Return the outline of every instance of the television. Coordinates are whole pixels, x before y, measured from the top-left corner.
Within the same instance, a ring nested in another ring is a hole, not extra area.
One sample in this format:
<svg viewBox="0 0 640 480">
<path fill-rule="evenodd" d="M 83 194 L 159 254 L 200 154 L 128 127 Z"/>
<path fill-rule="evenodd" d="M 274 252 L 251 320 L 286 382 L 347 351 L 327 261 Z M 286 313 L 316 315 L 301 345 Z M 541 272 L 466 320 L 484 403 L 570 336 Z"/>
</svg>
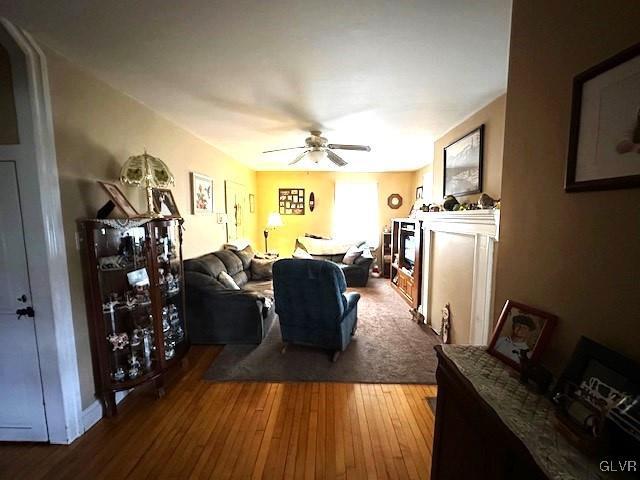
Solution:
<svg viewBox="0 0 640 480">
<path fill-rule="evenodd" d="M 405 234 L 402 238 L 403 258 L 405 263 L 409 268 L 413 268 L 415 261 L 415 238 L 413 234 Z"/>
</svg>

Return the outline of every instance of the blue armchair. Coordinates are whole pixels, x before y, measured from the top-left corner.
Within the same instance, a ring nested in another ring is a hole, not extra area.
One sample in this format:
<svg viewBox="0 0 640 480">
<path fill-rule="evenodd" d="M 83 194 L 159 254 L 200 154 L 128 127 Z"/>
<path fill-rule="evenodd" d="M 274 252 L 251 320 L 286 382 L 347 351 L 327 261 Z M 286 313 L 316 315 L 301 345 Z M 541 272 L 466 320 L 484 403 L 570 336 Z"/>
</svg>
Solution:
<svg viewBox="0 0 640 480">
<path fill-rule="evenodd" d="M 273 282 L 275 298 L 275 308 L 278 315 L 284 344 L 283 354 L 288 343 L 326 348 L 335 351 L 332 360 L 336 361 L 340 352 L 345 350 L 357 328 L 357 305 L 361 294 L 354 292 L 345 293 L 346 287 L 345 276 L 339 267 L 331 262 L 323 260 L 291 259 L 280 259 L 273 266 Z"/>
</svg>

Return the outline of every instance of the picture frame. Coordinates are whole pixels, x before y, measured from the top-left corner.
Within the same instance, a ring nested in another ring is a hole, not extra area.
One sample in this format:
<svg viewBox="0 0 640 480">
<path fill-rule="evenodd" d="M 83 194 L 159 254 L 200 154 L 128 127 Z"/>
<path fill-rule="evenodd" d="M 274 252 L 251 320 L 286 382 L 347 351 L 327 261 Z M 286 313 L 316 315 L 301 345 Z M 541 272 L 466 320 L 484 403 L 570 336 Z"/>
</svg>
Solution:
<svg viewBox="0 0 640 480">
<path fill-rule="evenodd" d="M 423 198 L 423 186 L 420 186 L 416 188 L 416 195 L 415 199 L 418 200 L 419 200 Z"/>
<path fill-rule="evenodd" d="M 520 370 L 519 352 L 526 349 L 530 352 L 527 356 L 531 362 L 537 362 L 546 345 L 557 322 L 557 317 L 553 314 L 507 299 L 500 315 L 487 350 L 489 353 L 517 370 Z"/>
<path fill-rule="evenodd" d="M 569 431 L 583 438 L 591 436 L 597 441 L 597 437 L 606 438 L 610 452 L 623 456 L 637 452 L 640 447 L 640 404 L 636 401 L 640 393 L 640 365 L 619 353 L 586 337 L 581 336 L 567 364 L 553 389 L 552 398 L 558 409 L 557 414 L 560 421 L 567 426 Z M 598 431 L 594 432 L 588 422 L 585 426 L 586 415 L 599 411 L 596 418 L 601 422 L 600 428 L 608 432 Z"/>
<path fill-rule="evenodd" d="M 478 127 L 443 148 L 443 196 L 453 195 L 458 196 L 482 193 L 483 177 L 484 123 Z"/>
<path fill-rule="evenodd" d="M 191 193 L 192 215 L 213 215 L 214 211 L 214 200 L 213 179 L 207 176 L 195 172 L 191 172 Z"/>
<path fill-rule="evenodd" d="M 163 216 L 169 218 L 181 218 L 181 217 L 171 190 L 162 188 L 153 188 L 152 192 L 154 211 Z"/>
<path fill-rule="evenodd" d="M 278 194 L 279 212 L 282 215 L 305 215 L 305 199 L 306 197 L 304 188 L 279 188 Z"/>
<path fill-rule="evenodd" d="M 141 216 L 139 213 L 117 186 L 116 184 L 100 181 L 97 182 L 109 196 L 116 206 L 129 218 L 135 218 Z"/>
<path fill-rule="evenodd" d="M 640 187 L 640 163 L 637 158 L 640 153 L 640 42 L 575 76 L 573 81 L 569 144 L 565 178 L 565 192 L 574 192 L 618 189 Z"/>
<path fill-rule="evenodd" d="M 249 209 L 250 213 L 255 213 L 255 195 L 253 194 L 249 194 Z"/>
</svg>

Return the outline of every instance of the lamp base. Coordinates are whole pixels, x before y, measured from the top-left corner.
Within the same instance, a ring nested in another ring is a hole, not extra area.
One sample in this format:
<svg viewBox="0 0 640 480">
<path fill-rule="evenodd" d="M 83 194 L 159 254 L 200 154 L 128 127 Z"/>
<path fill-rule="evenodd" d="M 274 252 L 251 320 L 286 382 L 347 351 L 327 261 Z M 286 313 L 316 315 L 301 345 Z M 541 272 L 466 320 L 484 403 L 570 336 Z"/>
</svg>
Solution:
<svg viewBox="0 0 640 480">
<path fill-rule="evenodd" d="M 268 251 L 267 242 L 269 233 L 267 229 L 265 229 L 263 233 L 264 233 L 265 249 L 265 253 L 269 252 Z"/>
</svg>

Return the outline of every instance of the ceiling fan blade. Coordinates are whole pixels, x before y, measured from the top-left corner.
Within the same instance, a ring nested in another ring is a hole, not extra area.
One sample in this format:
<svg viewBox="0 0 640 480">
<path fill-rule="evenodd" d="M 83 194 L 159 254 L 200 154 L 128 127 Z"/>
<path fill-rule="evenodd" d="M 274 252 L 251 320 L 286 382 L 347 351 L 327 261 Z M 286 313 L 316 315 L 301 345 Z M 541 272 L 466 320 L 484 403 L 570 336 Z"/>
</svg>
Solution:
<svg viewBox="0 0 640 480">
<path fill-rule="evenodd" d="M 333 144 L 328 144 L 327 147 L 333 149 L 351 150 L 358 151 L 367 151 L 367 152 L 371 151 L 371 146 L 357 145 Z"/>
<path fill-rule="evenodd" d="M 299 162 L 306 154 L 310 152 L 310 150 L 307 150 L 302 153 L 298 155 L 295 159 L 288 163 L 290 166 L 295 164 Z"/>
<path fill-rule="evenodd" d="M 340 167 L 347 165 L 347 164 L 348 163 L 335 153 L 330 150 L 327 149 L 326 152 L 328 159 L 335 164 Z"/>
<path fill-rule="evenodd" d="M 264 154 L 265 153 L 269 153 L 288 150 L 294 149 L 307 148 L 306 146 L 302 146 L 300 147 L 293 147 L 278 149 L 270 150 L 261 152 Z"/>
</svg>

